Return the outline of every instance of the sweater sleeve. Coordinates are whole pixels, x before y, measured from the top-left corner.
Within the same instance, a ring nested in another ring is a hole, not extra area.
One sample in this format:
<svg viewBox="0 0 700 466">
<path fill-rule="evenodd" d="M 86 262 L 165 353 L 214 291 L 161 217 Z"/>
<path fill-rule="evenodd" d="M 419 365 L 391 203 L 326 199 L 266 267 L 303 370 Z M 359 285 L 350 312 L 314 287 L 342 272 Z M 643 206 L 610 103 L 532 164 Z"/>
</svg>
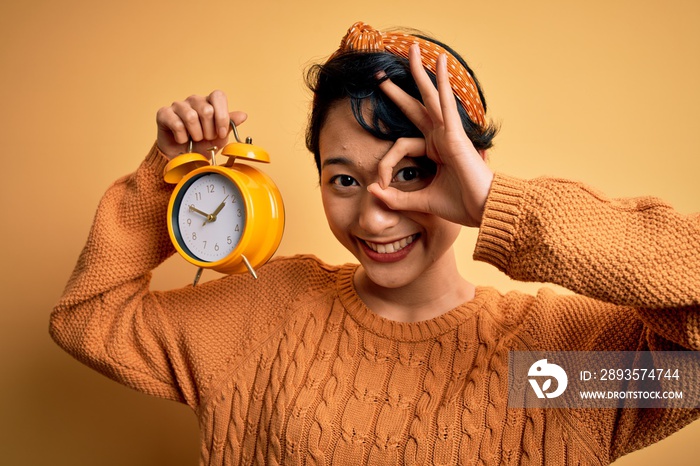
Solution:
<svg viewBox="0 0 700 466">
<path fill-rule="evenodd" d="M 108 189 L 100 202 L 88 239 L 62 296 L 51 314 L 50 334 L 59 345 L 78 360 L 118 382 L 145 393 L 185 403 L 197 410 L 220 375 L 243 360 L 288 318 L 298 296 L 308 296 L 312 290 L 327 290 L 334 272 L 312 256 L 276 258 L 257 270 L 259 278 L 255 280 L 248 273 L 229 275 L 199 285 L 164 291 L 149 291 L 151 271 L 174 252 L 167 230 L 167 207 L 172 188 L 163 181 L 162 174 L 167 158 L 154 146 L 136 172 L 117 181 Z"/>
<path fill-rule="evenodd" d="M 611 304 L 634 308 L 642 320 L 656 333 L 686 348 L 700 349 L 700 214 L 682 215 L 657 198 L 608 199 L 600 193 L 580 183 L 558 179 L 543 178 L 527 181 L 499 174 L 495 179 L 489 196 L 474 255 L 474 259 L 489 262 L 514 279 L 558 284 L 578 294 Z"/>
<path fill-rule="evenodd" d="M 558 284 L 574 292 L 576 296 L 557 296 L 550 292 L 541 292 L 533 302 L 536 309 L 526 328 L 542 348 L 561 350 L 700 350 L 700 215 L 681 215 L 661 200 L 654 198 L 610 199 L 582 184 L 565 180 L 544 178 L 527 181 L 499 174 L 495 179 L 489 196 L 474 255 L 475 259 L 489 262 L 514 279 Z M 598 443 L 609 461 L 662 439 L 700 416 L 698 409 L 632 409 L 610 410 L 592 409 L 558 414 L 569 416 Z"/>
<path fill-rule="evenodd" d="M 76 358 L 110 377 L 139 390 L 162 397 L 182 401 L 185 397 L 174 381 L 171 362 L 164 348 L 164 341 L 169 330 L 166 323 L 161 320 L 157 301 L 148 293 L 151 271 L 174 252 L 167 233 L 166 216 L 167 204 L 172 188 L 163 182 L 162 172 L 167 160 L 154 145 L 136 172 L 118 180 L 109 188 L 101 200 L 87 241 L 62 296 L 52 312 L 50 323 L 50 334 L 57 343 Z"/>
</svg>

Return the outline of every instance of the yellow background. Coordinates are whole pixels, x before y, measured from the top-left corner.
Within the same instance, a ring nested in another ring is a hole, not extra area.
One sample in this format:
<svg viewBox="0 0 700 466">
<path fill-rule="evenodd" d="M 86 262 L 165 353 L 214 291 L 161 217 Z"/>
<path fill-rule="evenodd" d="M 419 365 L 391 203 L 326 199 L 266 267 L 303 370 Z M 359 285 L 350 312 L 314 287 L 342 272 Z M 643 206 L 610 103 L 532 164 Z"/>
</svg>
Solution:
<svg viewBox="0 0 700 466">
<path fill-rule="evenodd" d="M 188 408 L 133 392 L 81 366 L 51 343 L 47 331 L 49 312 L 60 295 L 84 242 L 98 200 L 111 181 L 137 167 L 155 138 L 154 112 L 174 100 L 220 88 L 229 94 L 233 106 L 251 115 L 240 131 L 271 152 L 273 163 L 267 170 L 278 182 L 287 204 L 288 224 L 279 254 L 313 253 L 334 264 L 351 259 L 332 238 L 322 213 L 311 156 L 304 150 L 303 135 L 310 97 L 302 81 L 303 69 L 331 53 L 350 24 L 359 19 L 381 28 L 402 25 L 430 32 L 464 54 L 485 87 L 491 117 L 503 125 L 490 159 L 494 169 L 524 177 L 553 175 L 583 180 L 612 196 L 658 195 L 686 214 L 700 209 L 698 134 L 700 99 L 700 3 L 694 0 L 484 1 L 459 0 L 334 2 L 326 0 L 269 1 L 171 0 L 101 2 L 92 0 L 5 0 L 0 7 L 1 60 L 0 121 L 3 181 L 0 185 L 0 210 L 2 257 L 0 332 L 0 463 L 10 465 L 194 465 L 198 456 L 197 421 Z M 697 464 L 699 423 L 695 423 L 666 441 L 621 460 L 619 464 Z M 513 283 L 489 266 L 470 262 L 475 232 L 465 231 L 457 246 L 465 276 L 477 283 L 533 291 L 536 286 Z M 155 288 L 179 287 L 191 281 L 195 269 L 176 256 L 155 272 Z"/>
</svg>

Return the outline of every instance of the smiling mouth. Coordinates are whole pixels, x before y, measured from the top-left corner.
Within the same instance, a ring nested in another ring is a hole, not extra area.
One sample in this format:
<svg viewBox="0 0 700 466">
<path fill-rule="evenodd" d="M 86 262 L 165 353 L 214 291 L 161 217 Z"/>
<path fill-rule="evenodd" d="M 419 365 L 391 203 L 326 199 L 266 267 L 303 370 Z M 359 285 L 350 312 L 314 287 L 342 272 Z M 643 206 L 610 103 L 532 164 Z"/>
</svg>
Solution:
<svg viewBox="0 0 700 466">
<path fill-rule="evenodd" d="M 415 241 L 419 236 L 419 234 L 415 234 L 390 243 L 376 243 L 365 240 L 362 241 L 373 251 L 380 254 L 389 254 L 397 252 L 403 249 Z"/>
</svg>

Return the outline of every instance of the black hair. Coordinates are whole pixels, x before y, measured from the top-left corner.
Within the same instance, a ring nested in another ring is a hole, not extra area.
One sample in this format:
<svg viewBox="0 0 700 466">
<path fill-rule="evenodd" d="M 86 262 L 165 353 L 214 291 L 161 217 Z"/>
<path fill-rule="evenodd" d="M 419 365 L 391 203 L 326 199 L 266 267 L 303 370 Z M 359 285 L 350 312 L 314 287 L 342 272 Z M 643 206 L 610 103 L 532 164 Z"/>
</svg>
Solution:
<svg viewBox="0 0 700 466">
<path fill-rule="evenodd" d="M 306 147 L 313 153 L 317 167 L 320 174 L 320 159 L 319 142 L 320 132 L 329 111 L 336 102 L 349 98 L 353 113 L 359 124 L 368 132 L 379 139 L 394 141 L 403 137 L 423 137 L 421 132 L 379 88 L 376 73 L 382 71 L 396 84 L 411 96 L 422 101 L 419 91 L 411 74 L 407 59 L 385 52 L 349 51 L 337 55 L 325 63 L 313 65 L 306 73 L 306 84 L 314 95 L 311 113 L 306 133 Z M 481 127 L 471 120 L 462 105 L 457 106 L 465 131 L 477 150 L 485 150 L 491 147 L 498 128 L 492 124 Z M 485 111 L 486 102 L 480 85 L 474 74 L 462 57 L 447 46 L 434 39 L 420 35 L 415 35 L 443 47 L 461 63 L 473 78 Z M 436 84 L 436 77 L 432 72 L 428 71 L 431 80 Z M 363 112 L 363 105 L 368 105 L 371 112 Z M 369 114 L 371 122 L 364 117 Z"/>
</svg>

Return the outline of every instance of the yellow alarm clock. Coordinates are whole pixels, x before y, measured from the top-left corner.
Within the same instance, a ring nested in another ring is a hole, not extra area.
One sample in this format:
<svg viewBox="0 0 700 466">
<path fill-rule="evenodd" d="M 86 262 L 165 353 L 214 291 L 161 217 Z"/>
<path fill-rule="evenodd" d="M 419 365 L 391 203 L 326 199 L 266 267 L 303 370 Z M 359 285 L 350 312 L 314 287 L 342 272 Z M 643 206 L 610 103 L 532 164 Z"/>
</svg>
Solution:
<svg viewBox="0 0 700 466">
<path fill-rule="evenodd" d="M 234 162 L 242 160 L 270 163 L 268 152 L 253 144 L 249 137 L 244 144 L 240 141 L 235 124 L 231 121 L 236 142 L 228 144 L 220 152 L 229 159 L 224 165 L 216 165 L 215 154 L 217 148 L 211 148 L 212 162 L 200 154 L 192 152 L 191 145 L 188 153 L 182 154 L 171 160 L 164 169 L 165 182 L 176 184 L 168 206 L 167 223 L 170 238 L 180 255 L 199 268 L 194 284 L 198 282 L 202 269 L 209 268 L 222 273 L 239 273 L 248 271 L 257 279 L 255 268 L 267 262 L 278 248 L 283 234 L 285 217 L 281 194 L 272 179 L 261 171 L 249 165 Z"/>
</svg>

